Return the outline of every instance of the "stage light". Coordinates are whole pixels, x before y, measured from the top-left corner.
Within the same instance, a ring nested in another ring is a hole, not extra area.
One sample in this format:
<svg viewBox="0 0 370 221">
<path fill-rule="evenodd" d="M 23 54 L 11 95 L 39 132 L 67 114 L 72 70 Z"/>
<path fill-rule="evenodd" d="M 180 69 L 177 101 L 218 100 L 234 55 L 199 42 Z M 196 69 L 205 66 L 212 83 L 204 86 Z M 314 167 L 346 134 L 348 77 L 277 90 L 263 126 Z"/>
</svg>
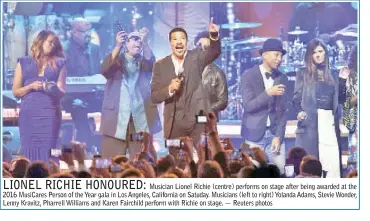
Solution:
<svg viewBox="0 0 370 221">
<path fill-rule="evenodd" d="M 233 14 L 228 14 L 227 17 L 229 21 L 234 21 L 235 17 L 235 15 Z M 228 22 L 231 23 L 235 23 L 233 22 Z"/>
<path fill-rule="evenodd" d="M 137 19 L 142 18 L 142 15 L 138 13 L 135 13 L 133 16 L 134 19 Z"/>
</svg>

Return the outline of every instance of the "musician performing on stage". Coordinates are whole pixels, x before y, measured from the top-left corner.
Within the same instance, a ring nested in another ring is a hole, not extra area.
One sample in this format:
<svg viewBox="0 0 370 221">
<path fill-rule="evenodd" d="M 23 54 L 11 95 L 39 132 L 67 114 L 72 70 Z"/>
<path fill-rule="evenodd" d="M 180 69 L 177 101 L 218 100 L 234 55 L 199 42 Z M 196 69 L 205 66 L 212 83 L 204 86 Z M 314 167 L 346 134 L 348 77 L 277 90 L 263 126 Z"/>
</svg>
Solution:
<svg viewBox="0 0 370 221">
<path fill-rule="evenodd" d="M 150 82 L 152 75 L 152 71 L 155 58 L 147 42 L 148 30 L 145 27 L 138 32 L 132 32 L 128 34 L 122 30 L 116 34 L 116 46 L 111 53 L 104 60 L 102 67 L 102 73 L 107 80 L 105 91 L 103 104 L 100 130 L 103 135 L 102 148 L 102 157 L 112 157 L 121 154 L 129 153 L 130 160 L 134 158 L 141 150 L 141 140 L 131 140 L 130 135 L 144 131 L 154 134 L 161 130 L 161 125 L 157 107 L 150 99 Z M 121 49 L 124 48 L 124 53 L 120 54 Z"/>
<path fill-rule="evenodd" d="M 339 121 L 338 108 L 339 86 L 338 72 L 332 69 L 329 64 L 328 49 L 321 39 L 313 39 L 308 43 L 307 50 L 305 57 L 305 62 L 306 66 L 298 71 L 295 86 L 293 101 L 294 106 L 298 114 L 297 115 L 298 122 L 296 134 L 296 146 L 303 147 L 308 154 L 315 156 L 319 159 L 322 164 L 323 170 L 327 172 L 327 177 L 334 178 L 341 178 L 341 161 L 339 141 Z"/>
<path fill-rule="evenodd" d="M 194 143 L 198 143 L 201 133 L 205 130 L 203 125 L 196 123 L 196 115 L 202 110 L 207 113 L 212 111 L 209 99 L 202 86 L 202 73 L 205 67 L 216 59 L 221 52 L 219 37 L 219 28 L 213 22 L 212 18 L 209 26 L 210 40 L 210 47 L 204 51 L 200 50 L 187 50 L 187 46 L 188 36 L 186 31 L 182 28 L 177 27 L 172 29 L 169 34 L 169 40 L 172 51 L 172 54 L 156 62 L 153 69 L 152 90 L 151 98 L 154 103 L 158 103 L 165 102 L 164 113 L 164 135 L 166 139 L 177 138 L 185 136 L 190 136 Z"/>
<path fill-rule="evenodd" d="M 285 146 L 284 142 L 286 123 L 286 116 L 288 107 L 288 103 L 285 90 L 288 81 L 286 75 L 278 71 L 282 58 L 286 53 L 282 46 L 281 40 L 275 39 L 269 39 L 264 42 L 263 47 L 260 51 L 263 61 L 263 63 L 245 72 L 242 77 L 242 92 L 244 112 L 243 116 L 241 133 L 244 138 L 246 143 L 253 147 L 261 147 L 266 153 L 269 162 L 276 164 L 279 168 L 281 173 L 284 173 L 285 159 Z"/>
<path fill-rule="evenodd" d="M 256 177 L 261 176 L 292 177 L 306 174 L 293 174 L 307 171 L 297 169 L 304 157 L 295 157 L 292 150 L 303 149 L 320 169 L 311 175 L 320 178 L 320 172 L 328 177 L 344 177 L 341 161 L 349 151 L 347 172 L 357 168 L 358 102 L 357 58 L 349 50 L 358 43 L 357 10 L 352 3 L 324 3 L 276 2 L 263 3 L 249 2 L 180 2 L 175 4 L 163 2 L 102 3 L 98 5 L 90 3 L 27 3 L 10 1 L 4 4 L 3 27 L 3 139 L 3 159 L 8 160 L 24 155 L 32 161 L 69 160 L 64 157 L 78 141 L 80 156 L 72 154 L 81 164 L 92 165 L 89 177 L 174 177 Z M 286 155 L 288 151 L 295 164 L 287 166 Z M 98 174 L 100 167 L 111 169 L 112 173 Z M 305 20 L 304 12 L 312 19 Z M 66 163 L 71 168 L 72 160 Z M 335 19 L 343 13 L 343 18 Z M 341 13 L 334 13 L 337 8 Z"/>
<path fill-rule="evenodd" d="M 62 46 L 60 41 L 54 33 L 49 31 L 41 31 L 34 41 L 31 47 L 31 56 L 27 56 L 19 58 L 15 73 L 13 84 L 13 93 L 15 97 L 21 98 L 19 122 L 20 135 L 21 139 L 21 155 L 25 156 L 32 161 L 36 160 L 49 161 L 50 149 L 56 148 L 61 122 L 61 112 L 60 99 L 65 95 L 66 67 L 66 63 Z"/>
<path fill-rule="evenodd" d="M 98 45 L 91 43 L 91 24 L 86 19 L 80 18 L 75 18 L 71 23 L 72 29 L 71 34 L 71 38 L 66 42 L 65 47 L 67 63 L 67 69 L 68 77 L 85 77 L 94 75 L 100 73 L 100 54 Z M 86 147 L 88 152 L 93 152 L 92 147 L 92 138 L 93 132 L 89 126 L 88 117 L 88 113 L 93 109 L 100 109 L 93 106 L 100 106 L 95 94 L 86 92 L 74 93 L 68 93 L 68 90 L 63 102 L 63 106 L 66 112 L 71 113 L 72 119 L 74 123 L 76 134 L 75 140 L 81 142 L 86 142 L 87 146 Z M 66 141 L 61 141 L 69 143 L 72 137 L 68 137 Z"/>
</svg>

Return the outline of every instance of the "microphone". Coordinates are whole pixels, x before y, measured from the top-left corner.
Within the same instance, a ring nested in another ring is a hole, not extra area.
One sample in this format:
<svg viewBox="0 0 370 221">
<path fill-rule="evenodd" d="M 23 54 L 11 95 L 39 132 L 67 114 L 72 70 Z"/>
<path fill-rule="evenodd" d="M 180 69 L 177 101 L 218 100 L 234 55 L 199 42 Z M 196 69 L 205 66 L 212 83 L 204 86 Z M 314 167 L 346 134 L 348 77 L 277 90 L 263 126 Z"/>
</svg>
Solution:
<svg viewBox="0 0 370 221">
<path fill-rule="evenodd" d="M 177 76 L 179 80 L 184 80 L 184 76 L 185 78 L 184 73 L 184 68 L 182 67 L 181 66 L 178 72 L 178 76 Z"/>
<path fill-rule="evenodd" d="M 184 76 L 185 78 L 184 73 L 184 68 L 181 66 L 178 71 L 177 77 L 175 77 L 179 80 L 181 80 L 181 84 L 179 89 L 174 91 L 178 97 L 180 96 L 180 92 L 183 84 Z"/>
</svg>

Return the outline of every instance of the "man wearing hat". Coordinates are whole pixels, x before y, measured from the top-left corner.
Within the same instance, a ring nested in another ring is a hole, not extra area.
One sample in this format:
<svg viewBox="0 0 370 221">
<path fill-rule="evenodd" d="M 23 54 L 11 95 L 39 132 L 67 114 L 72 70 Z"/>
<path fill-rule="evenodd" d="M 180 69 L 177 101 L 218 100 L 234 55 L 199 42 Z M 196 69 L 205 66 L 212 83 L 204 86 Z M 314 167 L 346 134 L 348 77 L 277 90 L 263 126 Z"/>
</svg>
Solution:
<svg viewBox="0 0 370 221">
<path fill-rule="evenodd" d="M 265 152 L 269 162 L 276 164 L 279 168 L 282 175 L 284 173 L 285 157 L 285 146 L 283 142 L 287 118 L 286 114 L 288 109 L 287 98 L 285 92 L 285 86 L 288 82 L 286 75 L 278 71 L 282 58 L 286 52 L 283 48 L 280 40 L 276 39 L 269 39 L 264 42 L 263 47 L 260 51 L 263 63 L 254 67 L 243 74 L 241 81 L 242 95 L 244 112 L 243 116 L 241 133 L 244 138 L 246 143 L 253 147 L 261 147 Z"/>
<path fill-rule="evenodd" d="M 161 131 L 161 124 L 158 111 L 156 105 L 152 103 L 150 93 L 150 83 L 152 76 L 152 71 L 155 58 L 147 42 L 148 30 L 144 28 L 137 32 L 132 32 L 128 34 L 123 31 L 118 32 L 116 36 L 116 45 L 111 54 L 106 57 L 102 65 L 102 73 L 107 80 L 104 97 L 101 120 L 101 125 L 100 130 L 103 135 L 102 144 L 102 151 L 101 155 L 104 157 L 111 157 L 124 154 L 128 151 L 130 160 L 134 159 L 135 155 L 141 151 L 141 141 L 129 139 L 131 134 L 145 131 L 153 134 Z M 124 53 L 119 54 L 122 48 L 124 48 Z"/>
</svg>

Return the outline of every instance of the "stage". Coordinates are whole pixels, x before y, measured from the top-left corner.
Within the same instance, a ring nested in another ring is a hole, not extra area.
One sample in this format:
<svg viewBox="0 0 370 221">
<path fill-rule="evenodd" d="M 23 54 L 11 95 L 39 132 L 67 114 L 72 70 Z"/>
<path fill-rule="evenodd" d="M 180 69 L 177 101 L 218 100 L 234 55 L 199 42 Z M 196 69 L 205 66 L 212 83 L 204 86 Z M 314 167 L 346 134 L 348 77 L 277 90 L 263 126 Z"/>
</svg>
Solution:
<svg viewBox="0 0 370 221">
<path fill-rule="evenodd" d="M 19 150 L 20 146 L 19 131 L 17 124 L 17 120 L 19 115 L 19 109 L 7 109 L 3 108 L 2 112 L 3 120 L 3 126 L 4 124 L 3 132 L 11 131 L 13 135 L 13 140 L 6 146 L 11 152 L 14 156 L 18 155 Z M 225 121 L 225 120 L 219 122 L 217 126 L 219 134 L 221 138 L 230 138 L 234 144 L 235 148 L 239 148 L 243 141 L 241 134 L 240 136 L 241 126 L 241 122 L 236 120 L 231 120 Z M 297 125 L 297 120 L 291 120 L 287 122 L 285 134 L 286 153 L 294 146 L 295 142 L 295 132 Z M 94 139 L 94 144 L 97 148 L 99 152 L 101 139 L 101 135 L 99 131 L 100 125 L 101 115 L 98 111 L 94 113 L 89 113 L 88 115 L 90 119 L 94 119 L 95 125 L 96 127 Z M 341 137 L 342 159 L 343 163 L 347 162 L 348 140 L 348 136 L 349 130 L 342 124 L 340 125 Z M 168 152 L 164 145 L 163 133 L 162 131 L 154 135 L 155 147 L 157 151 L 159 157 L 167 154 Z M 69 130 L 73 130 L 72 118 L 70 114 L 63 111 L 63 119 L 62 128 L 66 128 Z M 74 132 L 68 132 L 72 134 Z"/>
</svg>

